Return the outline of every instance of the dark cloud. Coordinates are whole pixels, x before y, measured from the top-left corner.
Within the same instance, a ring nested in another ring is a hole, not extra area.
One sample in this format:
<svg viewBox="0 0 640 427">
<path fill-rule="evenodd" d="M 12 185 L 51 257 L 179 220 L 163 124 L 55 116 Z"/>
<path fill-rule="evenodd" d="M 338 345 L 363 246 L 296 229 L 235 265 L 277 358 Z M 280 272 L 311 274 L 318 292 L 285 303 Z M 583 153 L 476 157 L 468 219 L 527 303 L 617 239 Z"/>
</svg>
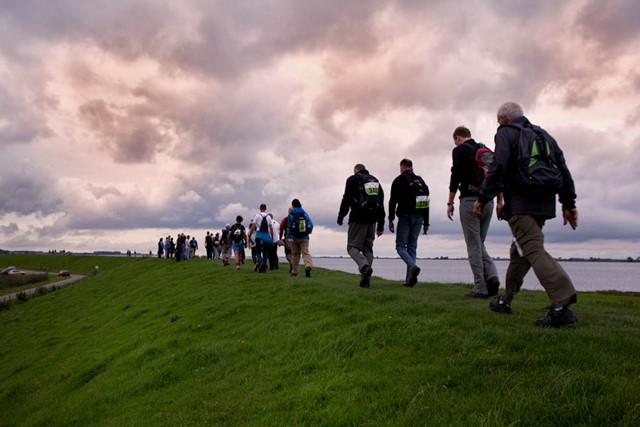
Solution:
<svg viewBox="0 0 640 427">
<path fill-rule="evenodd" d="M 39 170 L 35 170 L 27 165 L 21 165 L 21 167 L 15 169 L 5 170 L 0 178 L 0 193 L 2 196 L 0 199 L 0 213 L 4 214 L 9 213 L 15 213 L 24 215 L 28 215 L 36 213 L 47 214 L 55 213 L 62 203 L 61 198 L 57 196 L 53 190 L 53 184 L 57 180 Z"/>
<path fill-rule="evenodd" d="M 604 2 L 596 0 L 588 0 L 576 16 L 575 25 L 585 39 L 592 41 L 598 44 L 603 55 L 612 56 L 622 51 L 637 52 L 637 42 L 640 35 L 640 3 L 635 0 L 619 0 L 608 2 Z"/>
<path fill-rule="evenodd" d="M 80 106 L 78 113 L 80 120 L 86 124 L 97 136 L 101 146 L 117 163 L 141 163 L 154 161 L 158 146 L 163 146 L 164 140 L 157 123 L 152 122 L 153 117 L 145 114 L 137 114 L 131 109 L 124 109 L 114 105 L 110 105 L 102 100 L 92 100 Z"/>
<path fill-rule="evenodd" d="M 38 138 L 51 136 L 51 132 L 47 125 L 45 117 L 38 108 L 39 104 L 39 95 L 30 90 L 24 95 L 10 92 L 5 82 L 0 88 L 0 143 L 4 144 L 17 143 L 30 143 Z"/>
<path fill-rule="evenodd" d="M 10 223 L 9 225 L 1 225 L 0 228 L 0 233 L 4 234 L 5 235 L 11 235 L 18 232 L 20 230 L 19 229 L 18 225 L 14 223 Z"/>
</svg>

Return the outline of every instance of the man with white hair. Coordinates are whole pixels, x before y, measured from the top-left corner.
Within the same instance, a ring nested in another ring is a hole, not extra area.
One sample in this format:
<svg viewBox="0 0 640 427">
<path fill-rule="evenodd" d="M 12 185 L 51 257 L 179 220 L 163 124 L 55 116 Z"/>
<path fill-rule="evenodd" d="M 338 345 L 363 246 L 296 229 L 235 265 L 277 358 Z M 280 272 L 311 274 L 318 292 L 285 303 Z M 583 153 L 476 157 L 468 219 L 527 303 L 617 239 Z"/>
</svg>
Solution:
<svg viewBox="0 0 640 427">
<path fill-rule="evenodd" d="M 474 214 L 480 218 L 485 205 L 497 195 L 496 211 L 499 217 L 508 221 L 513 237 L 510 254 L 510 262 L 506 275 L 505 292 L 489 305 L 492 310 L 499 313 L 512 314 L 511 302 L 521 287 L 526 274 L 531 267 L 551 300 L 547 316 L 536 321 L 537 326 L 556 327 L 574 323 L 578 320 L 569 306 L 577 301 L 576 291 L 569 277 L 557 261 L 545 250 L 542 229 L 547 219 L 555 218 L 556 193 L 562 206 L 564 224 L 569 223 L 573 230 L 577 227 L 578 213 L 575 203 L 576 198 L 574 182 L 565 161 L 564 155 L 554 138 L 540 127 L 532 124 L 525 116 L 521 106 L 513 102 L 508 102 L 501 105 L 497 112 L 497 120 L 500 125 L 495 136 L 495 150 L 494 159 L 473 208 Z"/>
</svg>

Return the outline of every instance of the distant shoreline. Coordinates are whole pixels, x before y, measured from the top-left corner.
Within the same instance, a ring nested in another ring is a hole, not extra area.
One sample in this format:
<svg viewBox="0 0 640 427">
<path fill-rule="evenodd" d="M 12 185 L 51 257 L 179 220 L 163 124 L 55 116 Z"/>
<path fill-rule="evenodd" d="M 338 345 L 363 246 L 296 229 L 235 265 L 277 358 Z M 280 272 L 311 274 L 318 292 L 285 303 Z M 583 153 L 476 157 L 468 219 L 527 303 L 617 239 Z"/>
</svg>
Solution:
<svg viewBox="0 0 640 427">
<path fill-rule="evenodd" d="M 17 250 L 12 251 L 0 249 L 0 254 L 32 255 L 66 255 L 89 256 L 127 256 L 127 252 L 115 251 L 72 252 L 68 251 L 48 252 L 39 251 Z M 632 263 L 640 262 L 640 257 L 634 259 L 630 257 L 625 259 L 605 258 L 597 258 L 593 257 L 587 258 L 566 258 L 560 257 L 555 259 L 564 262 L 609 262 Z M 442 256 L 438 257 L 426 257 L 424 258 L 418 257 L 418 260 L 442 261 L 455 260 L 466 260 L 466 257 L 449 257 Z M 313 258 L 324 259 L 349 259 L 349 256 L 339 255 L 314 255 Z M 157 257 L 157 254 L 141 253 L 133 252 L 131 257 Z M 401 259 L 398 257 L 382 257 L 376 256 L 375 259 Z M 499 257 L 495 257 L 494 260 L 499 261 L 509 261 L 509 258 Z"/>
</svg>

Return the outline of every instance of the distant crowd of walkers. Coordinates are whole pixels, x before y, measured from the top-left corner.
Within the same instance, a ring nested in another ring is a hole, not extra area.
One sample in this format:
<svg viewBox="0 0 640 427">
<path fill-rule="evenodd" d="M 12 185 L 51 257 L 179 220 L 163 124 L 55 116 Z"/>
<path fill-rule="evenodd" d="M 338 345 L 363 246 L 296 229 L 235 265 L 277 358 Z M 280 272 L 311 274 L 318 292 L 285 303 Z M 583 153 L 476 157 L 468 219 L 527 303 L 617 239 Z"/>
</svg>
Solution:
<svg viewBox="0 0 640 427">
<path fill-rule="evenodd" d="M 230 266 L 232 254 L 237 270 L 245 263 L 246 255 L 245 249 L 250 249 L 251 256 L 254 266 L 254 271 L 265 274 L 267 270 L 274 270 L 279 269 L 278 247 L 282 246 L 289 265 L 289 273 L 295 277 L 299 271 L 300 257 L 304 261 L 305 277 L 310 277 L 313 264 L 309 249 L 309 236 L 313 229 L 313 222 L 302 206 L 298 199 L 293 199 L 288 214 L 279 221 L 274 220 L 273 213 L 267 213 L 266 204 L 261 204 L 258 213 L 251 219 L 248 231 L 243 224 L 243 217 L 238 215 L 233 225 L 227 223 L 221 231 L 214 234 L 207 230 L 205 240 L 206 260 L 221 260 L 224 266 Z M 187 260 L 197 255 L 198 245 L 196 238 L 181 233 L 175 239 L 170 235 L 158 241 L 157 254 L 158 258 L 174 259 L 178 261 Z"/>
</svg>

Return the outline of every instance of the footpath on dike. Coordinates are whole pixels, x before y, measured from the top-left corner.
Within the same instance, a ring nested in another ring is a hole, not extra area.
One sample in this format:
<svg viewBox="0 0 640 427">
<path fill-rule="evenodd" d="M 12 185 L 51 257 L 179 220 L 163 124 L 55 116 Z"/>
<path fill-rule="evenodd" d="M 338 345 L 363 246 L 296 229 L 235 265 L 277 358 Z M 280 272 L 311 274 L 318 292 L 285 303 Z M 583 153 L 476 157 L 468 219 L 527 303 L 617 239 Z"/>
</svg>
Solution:
<svg viewBox="0 0 640 427">
<path fill-rule="evenodd" d="M 72 274 L 67 278 L 63 280 L 51 283 L 33 288 L 25 289 L 18 292 L 0 296 L 0 302 L 3 302 L 15 299 L 17 299 L 19 294 L 23 294 L 30 295 L 37 293 L 39 288 L 49 289 L 54 288 L 58 288 L 69 285 L 82 279 L 88 276 L 84 275 L 78 275 Z"/>
</svg>

